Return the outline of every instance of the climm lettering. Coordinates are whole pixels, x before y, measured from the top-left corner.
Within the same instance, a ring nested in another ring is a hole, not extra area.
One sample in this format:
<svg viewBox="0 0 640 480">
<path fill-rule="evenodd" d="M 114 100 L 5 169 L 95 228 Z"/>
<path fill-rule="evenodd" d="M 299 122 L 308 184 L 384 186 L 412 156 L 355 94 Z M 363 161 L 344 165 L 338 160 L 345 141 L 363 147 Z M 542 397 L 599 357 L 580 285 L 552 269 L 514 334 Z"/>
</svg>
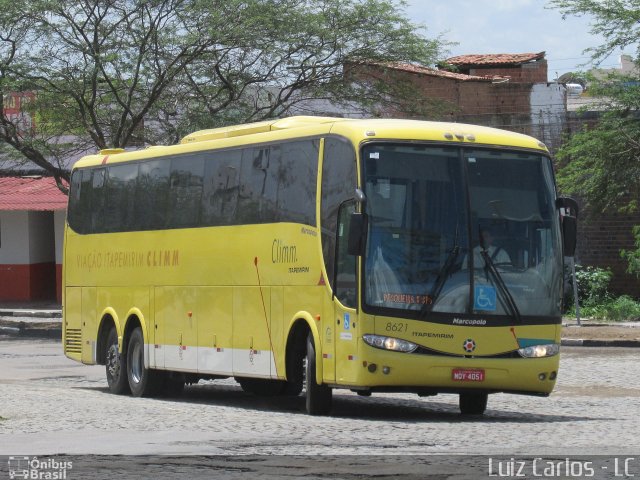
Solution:
<svg viewBox="0 0 640 480">
<path fill-rule="evenodd" d="M 278 239 L 274 239 L 272 245 L 272 263 L 293 263 L 297 262 L 297 247 L 294 245 L 288 245 L 282 240 Z"/>
<path fill-rule="evenodd" d="M 147 266 L 152 267 L 171 267 L 179 265 L 179 250 L 159 250 L 149 251 L 147 255 Z"/>
</svg>

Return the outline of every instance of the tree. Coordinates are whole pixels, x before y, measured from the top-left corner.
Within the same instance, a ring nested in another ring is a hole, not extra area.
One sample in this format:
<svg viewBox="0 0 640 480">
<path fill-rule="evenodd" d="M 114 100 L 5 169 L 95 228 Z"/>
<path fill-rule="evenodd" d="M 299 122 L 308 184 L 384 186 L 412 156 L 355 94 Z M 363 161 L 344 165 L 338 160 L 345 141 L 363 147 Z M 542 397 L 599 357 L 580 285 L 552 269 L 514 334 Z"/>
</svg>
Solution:
<svg viewBox="0 0 640 480">
<path fill-rule="evenodd" d="M 605 41 L 602 45 L 591 47 L 585 51 L 591 54 L 593 60 L 597 62 L 603 60 L 616 50 L 620 50 L 629 46 L 637 46 L 640 36 L 640 2 L 635 0 L 549 0 L 550 8 L 558 9 L 564 18 L 571 16 L 586 16 L 592 19 L 590 33 L 603 37 Z"/>
<path fill-rule="evenodd" d="M 342 69 L 345 62 L 394 62 L 433 63 L 443 43 L 438 39 L 427 39 L 404 15 L 401 3 L 378 0 L 89 0 L 0 0 L 0 93 L 3 99 L 14 92 L 35 92 L 35 99 L 25 107 L 37 124 L 34 130 L 19 129 L 16 120 L 3 113 L 0 119 L 0 153 L 37 164 L 58 178 L 68 180 L 68 158 L 96 149 L 173 142 L 192 130 L 277 117 L 287 113 L 295 104 L 314 98 L 367 106 L 373 102 L 394 101 L 395 87 L 378 83 L 354 85 L 344 81 Z"/>
<path fill-rule="evenodd" d="M 640 195 L 640 74 L 640 63 L 636 59 L 637 72 L 627 76 L 611 74 L 604 78 L 590 78 L 589 91 L 593 97 L 602 99 L 600 109 L 604 112 L 595 127 L 586 125 L 563 144 L 557 155 L 562 163 L 558 173 L 559 186 L 564 192 L 580 194 L 594 210 L 602 211 L 614 209 L 629 212 L 638 211 Z M 601 35 L 605 41 L 602 45 L 588 49 L 594 61 L 600 61 L 618 49 L 634 46 L 638 60 L 640 36 L 640 0 L 552 0 L 549 5 L 560 10 L 563 15 L 587 15 L 592 17 L 591 33 Z M 628 271 L 640 275 L 640 227 L 636 226 L 633 230 L 636 241 L 637 250 L 628 250 L 621 252 L 629 262 Z"/>
</svg>

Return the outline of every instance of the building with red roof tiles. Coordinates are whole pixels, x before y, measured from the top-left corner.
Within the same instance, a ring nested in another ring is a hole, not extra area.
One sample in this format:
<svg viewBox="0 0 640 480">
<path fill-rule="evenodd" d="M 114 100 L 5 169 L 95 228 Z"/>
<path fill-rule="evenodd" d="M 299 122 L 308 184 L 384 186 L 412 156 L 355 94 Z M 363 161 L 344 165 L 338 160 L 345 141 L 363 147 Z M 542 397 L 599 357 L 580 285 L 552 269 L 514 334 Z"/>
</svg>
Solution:
<svg viewBox="0 0 640 480">
<path fill-rule="evenodd" d="M 540 139 L 553 150 L 560 145 L 566 118 L 566 90 L 563 85 L 547 82 L 545 52 L 539 53 L 472 55 L 454 57 L 448 60 L 449 68 L 456 67 L 456 71 L 428 67 L 404 63 L 384 63 L 374 62 L 345 65 L 345 77 L 353 81 L 380 81 L 391 85 L 400 86 L 409 92 L 406 96 L 409 100 L 390 108 L 380 109 L 379 116 L 415 118 L 477 124 L 501 128 L 531 135 Z"/>
<path fill-rule="evenodd" d="M 535 53 L 501 54 L 474 54 L 451 57 L 445 61 L 445 67 L 458 73 L 476 76 L 492 76 L 509 77 L 512 83 L 547 83 L 548 69 L 544 51 Z"/>
<path fill-rule="evenodd" d="M 37 176 L 23 177 L 0 177 L 0 301 L 9 301 L 14 302 L 40 300 L 61 300 L 62 248 L 64 224 L 67 202 L 67 197 L 57 186 L 54 178 Z"/>
</svg>

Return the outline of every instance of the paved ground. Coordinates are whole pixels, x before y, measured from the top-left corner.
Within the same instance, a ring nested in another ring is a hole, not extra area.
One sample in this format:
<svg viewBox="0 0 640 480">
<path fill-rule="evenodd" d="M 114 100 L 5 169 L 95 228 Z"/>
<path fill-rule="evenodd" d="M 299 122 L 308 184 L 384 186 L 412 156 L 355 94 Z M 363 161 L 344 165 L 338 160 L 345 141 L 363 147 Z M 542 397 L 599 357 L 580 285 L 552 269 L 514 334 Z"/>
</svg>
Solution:
<svg viewBox="0 0 640 480">
<path fill-rule="evenodd" d="M 304 397 L 263 399 L 246 394 L 230 379 L 189 387 L 181 399 L 144 399 L 112 395 L 107 392 L 103 367 L 77 364 L 63 357 L 58 341 L 5 339 L 0 341 L 0 455 L 105 454 L 214 455 L 259 454 L 314 455 L 356 455 L 491 454 L 520 455 L 638 455 L 638 436 L 634 426 L 640 413 L 640 350 L 619 348 L 564 348 L 558 387 L 550 399 L 499 394 L 490 396 L 487 414 L 482 418 L 470 419 L 459 416 L 456 396 L 444 395 L 422 399 L 414 395 L 391 394 L 362 398 L 348 392 L 336 391 L 333 415 L 329 417 L 311 417 L 304 414 Z"/>
</svg>

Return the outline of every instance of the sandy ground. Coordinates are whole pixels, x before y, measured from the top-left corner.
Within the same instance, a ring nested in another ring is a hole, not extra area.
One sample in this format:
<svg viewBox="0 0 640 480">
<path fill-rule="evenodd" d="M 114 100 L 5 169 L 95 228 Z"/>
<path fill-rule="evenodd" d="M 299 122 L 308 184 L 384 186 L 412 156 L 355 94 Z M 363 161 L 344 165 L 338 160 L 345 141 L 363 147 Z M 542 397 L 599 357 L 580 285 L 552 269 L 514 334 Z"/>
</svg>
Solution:
<svg viewBox="0 0 640 480">
<path fill-rule="evenodd" d="M 602 324 L 595 325 L 583 322 L 583 326 L 574 325 L 575 319 L 569 325 L 563 327 L 562 334 L 562 338 L 587 339 L 610 340 L 635 340 L 640 341 L 640 323 L 636 322 L 631 323 L 609 324 L 604 325 Z"/>
</svg>

